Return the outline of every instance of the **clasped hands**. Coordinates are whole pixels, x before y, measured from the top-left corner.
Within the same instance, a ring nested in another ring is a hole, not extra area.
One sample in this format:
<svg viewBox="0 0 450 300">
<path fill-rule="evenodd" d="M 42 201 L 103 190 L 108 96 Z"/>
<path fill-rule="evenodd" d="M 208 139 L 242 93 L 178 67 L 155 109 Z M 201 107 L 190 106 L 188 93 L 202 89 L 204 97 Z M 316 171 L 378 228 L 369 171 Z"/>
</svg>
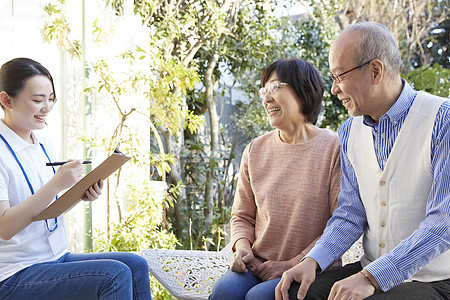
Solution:
<svg viewBox="0 0 450 300">
<path fill-rule="evenodd" d="M 317 262 L 311 258 L 306 258 L 305 260 L 283 273 L 282 277 L 275 290 L 275 300 L 288 300 L 289 296 L 288 292 L 292 282 L 295 281 L 300 283 L 300 287 L 297 294 L 297 299 L 304 299 L 309 288 L 316 278 L 316 270 L 318 266 Z M 333 285 L 329 295 L 328 300 L 346 300 L 350 299 L 355 300 L 364 299 L 374 294 L 375 288 L 369 280 L 364 275 L 359 272 L 342 280 L 338 281 Z"/>
<path fill-rule="evenodd" d="M 254 275 L 261 279 L 262 281 L 266 281 L 278 278 L 280 278 L 283 273 L 291 267 L 291 266 L 288 262 L 284 261 L 276 262 L 278 261 L 263 261 L 255 256 L 251 250 L 238 249 L 233 253 L 231 261 L 231 270 L 235 272 L 242 273 L 247 273 L 249 268 L 253 271 Z"/>
</svg>

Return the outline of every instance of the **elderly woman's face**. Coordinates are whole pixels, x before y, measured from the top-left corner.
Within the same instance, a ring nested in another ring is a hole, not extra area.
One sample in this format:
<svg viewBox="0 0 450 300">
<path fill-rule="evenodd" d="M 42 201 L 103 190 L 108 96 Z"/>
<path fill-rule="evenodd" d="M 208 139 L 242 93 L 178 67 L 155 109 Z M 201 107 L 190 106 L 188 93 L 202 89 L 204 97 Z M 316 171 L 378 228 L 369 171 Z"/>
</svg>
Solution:
<svg viewBox="0 0 450 300">
<path fill-rule="evenodd" d="M 280 82 L 275 71 L 269 78 L 264 87 L 268 91 L 262 101 L 263 105 L 268 116 L 270 125 L 281 130 L 288 130 L 303 123 L 306 118 L 301 112 L 302 108 L 299 100 L 290 86 L 279 84 L 283 82 Z M 270 92 L 270 86 L 274 84 L 279 82 L 277 91 Z"/>
</svg>

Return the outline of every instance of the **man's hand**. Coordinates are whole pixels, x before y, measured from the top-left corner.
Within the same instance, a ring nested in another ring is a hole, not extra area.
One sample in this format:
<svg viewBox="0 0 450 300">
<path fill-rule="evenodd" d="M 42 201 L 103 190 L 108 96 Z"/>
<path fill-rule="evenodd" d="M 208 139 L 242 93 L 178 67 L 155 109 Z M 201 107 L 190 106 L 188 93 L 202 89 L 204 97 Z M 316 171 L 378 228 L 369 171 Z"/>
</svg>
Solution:
<svg viewBox="0 0 450 300">
<path fill-rule="evenodd" d="M 267 261 L 254 268 L 253 271 L 255 275 L 255 276 L 259 277 L 262 281 L 266 281 L 277 278 L 280 278 L 284 272 L 290 268 L 292 266 L 286 261 Z"/>
<path fill-rule="evenodd" d="M 295 281 L 300 283 L 300 287 L 298 291 L 297 298 L 300 299 L 304 299 L 309 288 L 314 281 L 316 277 L 316 270 L 318 266 L 317 262 L 313 259 L 308 257 L 300 263 L 283 273 L 280 281 L 276 287 L 275 292 L 275 300 L 289 300 L 289 294 L 288 292 L 292 282 Z"/>
<path fill-rule="evenodd" d="M 375 288 L 370 281 L 360 272 L 342 280 L 336 282 L 333 286 L 331 290 L 329 295 L 328 300 L 338 300 L 340 299 L 345 300 L 349 299 L 356 300 L 364 299 L 374 294 Z"/>
</svg>

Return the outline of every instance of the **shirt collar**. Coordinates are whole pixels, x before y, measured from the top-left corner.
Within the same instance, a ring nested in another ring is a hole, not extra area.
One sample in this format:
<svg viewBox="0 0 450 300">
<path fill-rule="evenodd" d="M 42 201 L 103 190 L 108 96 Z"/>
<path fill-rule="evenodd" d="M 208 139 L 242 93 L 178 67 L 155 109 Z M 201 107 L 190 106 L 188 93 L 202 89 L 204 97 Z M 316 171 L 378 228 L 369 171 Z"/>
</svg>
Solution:
<svg viewBox="0 0 450 300">
<path fill-rule="evenodd" d="M 35 144 L 39 144 L 39 141 L 37 137 L 32 130 L 31 135 L 31 136 L 34 142 L 35 143 L 31 144 L 28 143 L 19 136 L 3 122 L 3 119 L 0 119 L 0 132 L 15 152 L 16 152 L 20 151 L 29 146 Z"/>
<path fill-rule="evenodd" d="M 401 80 L 403 85 L 402 91 L 399 97 L 392 106 L 380 119 L 380 121 L 383 119 L 388 118 L 392 123 L 396 124 L 409 110 L 417 94 L 413 89 L 406 81 L 403 77 Z M 368 115 L 364 115 L 363 118 L 364 124 L 372 127 L 377 126 L 376 122 Z"/>
</svg>

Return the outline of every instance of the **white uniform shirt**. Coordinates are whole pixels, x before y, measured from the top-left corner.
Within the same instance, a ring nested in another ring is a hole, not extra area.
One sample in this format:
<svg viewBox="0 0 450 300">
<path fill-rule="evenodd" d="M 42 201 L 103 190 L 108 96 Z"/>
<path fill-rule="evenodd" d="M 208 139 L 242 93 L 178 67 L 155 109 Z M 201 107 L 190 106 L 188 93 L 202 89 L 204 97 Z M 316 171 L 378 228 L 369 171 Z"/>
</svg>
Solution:
<svg viewBox="0 0 450 300">
<path fill-rule="evenodd" d="M 50 232 L 46 226 L 45 221 L 38 221 L 32 223 L 26 228 L 17 234 L 9 240 L 4 240 L 0 238 L 0 281 L 3 281 L 22 269 L 37 263 L 56 260 L 66 253 L 67 240 L 64 241 L 64 246 L 58 253 L 54 254 L 50 246 L 49 240 Z M 3 119 L 0 123 L 0 132 L 13 149 L 24 169 L 28 177 L 35 192 L 38 190 L 54 176 L 52 168 L 45 165 L 48 159 L 40 145 L 42 143 L 51 160 L 56 158 L 55 152 L 49 141 L 42 136 L 38 136 L 32 131 L 33 144 L 28 144 L 7 126 L 3 123 Z M 11 207 L 29 198 L 32 194 L 25 177 L 16 160 L 3 140 L 0 140 L 0 201 L 9 201 Z M 58 230 L 66 230 L 63 216 L 58 217 Z M 54 219 L 47 221 L 51 230 L 54 226 Z"/>
</svg>

